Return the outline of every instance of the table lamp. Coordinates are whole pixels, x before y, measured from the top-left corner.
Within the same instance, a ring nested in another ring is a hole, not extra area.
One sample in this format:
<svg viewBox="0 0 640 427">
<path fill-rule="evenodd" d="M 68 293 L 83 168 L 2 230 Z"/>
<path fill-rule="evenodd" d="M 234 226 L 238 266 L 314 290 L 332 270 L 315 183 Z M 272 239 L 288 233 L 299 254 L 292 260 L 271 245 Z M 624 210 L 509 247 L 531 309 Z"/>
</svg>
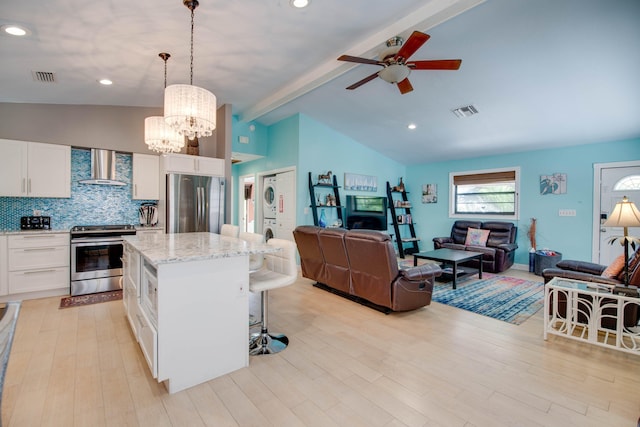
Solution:
<svg viewBox="0 0 640 427">
<path fill-rule="evenodd" d="M 627 197 L 623 195 L 623 200 L 615 205 L 613 211 L 603 225 L 609 227 L 623 227 L 624 261 L 624 282 L 625 286 L 629 286 L 628 255 L 628 247 L 629 241 L 635 241 L 638 239 L 628 236 L 628 227 L 640 227 L 640 212 L 633 202 L 629 201 Z M 612 241 L 619 239 L 615 238 Z"/>
</svg>

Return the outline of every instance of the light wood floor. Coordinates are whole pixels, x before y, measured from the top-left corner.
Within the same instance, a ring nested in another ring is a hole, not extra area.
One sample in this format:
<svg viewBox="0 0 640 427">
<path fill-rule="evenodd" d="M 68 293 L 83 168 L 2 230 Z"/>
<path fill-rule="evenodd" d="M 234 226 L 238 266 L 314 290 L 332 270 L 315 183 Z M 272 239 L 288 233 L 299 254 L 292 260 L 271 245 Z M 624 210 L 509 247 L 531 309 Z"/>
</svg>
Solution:
<svg viewBox="0 0 640 427">
<path fill-rule="evenodd" d="M 279 355 L 251 357 L 249 367 L 171 396 L 150 377 L 146 363 L 127 325 L 121 301 L 60 310 L 58 297 L 23 302 L 5 383 L 2 407 L 3 426 L 322 426 L 492 426 L 635 426 L 640 414 L 640 357 L 552 336 L 546 343 L 542 337 L 542 311 L 519 327 L 436 303 L 415 312 L 385 315 L 315 288 L 304 278 L 295 285 L 270 292 L 271 330 L 288 334 L 291 345 Z"/>
</svg>

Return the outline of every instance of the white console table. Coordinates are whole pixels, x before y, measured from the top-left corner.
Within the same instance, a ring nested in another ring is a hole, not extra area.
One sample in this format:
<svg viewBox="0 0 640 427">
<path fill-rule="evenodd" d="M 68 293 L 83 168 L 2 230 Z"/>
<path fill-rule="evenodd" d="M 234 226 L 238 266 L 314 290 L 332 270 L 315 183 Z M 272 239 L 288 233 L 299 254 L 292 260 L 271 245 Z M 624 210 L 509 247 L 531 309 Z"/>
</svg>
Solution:
<svg viewBox="0 0 640 427">
<path fill-rule="evenodd" d="M 637 317 L 640 310 L 640 298 L 622 295 L 613 293 L 614 286 L 561 278 L 555 278 L 545 285 L 544 318 L 544 339 L 547 340 L 549 334 L 557 335 L 634 354 L 640 355 L 640 328 L 637 324 Z M 603 322 L 608 326 L 604 327 Z"/>
</svg>

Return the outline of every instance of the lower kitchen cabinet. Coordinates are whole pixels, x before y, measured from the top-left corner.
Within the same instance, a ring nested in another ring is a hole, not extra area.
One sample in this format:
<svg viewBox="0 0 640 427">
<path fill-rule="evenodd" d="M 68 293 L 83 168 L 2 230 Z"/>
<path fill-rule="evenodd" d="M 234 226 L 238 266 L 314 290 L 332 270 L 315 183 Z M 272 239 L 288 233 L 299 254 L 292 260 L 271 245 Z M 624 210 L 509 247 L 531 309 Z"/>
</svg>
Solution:
<svg viewBox="0 0 640 427">
<path fill-rule="evenodd" d="M 35 232 L 7 236 L 7 283 L 8 294 L 20 294 L 41 291 L 63 290 L 68 292 L 70 280 L 69 271 L 69 233 L 56 233 L 52 232 L 40 233 Z"/>
</svg>

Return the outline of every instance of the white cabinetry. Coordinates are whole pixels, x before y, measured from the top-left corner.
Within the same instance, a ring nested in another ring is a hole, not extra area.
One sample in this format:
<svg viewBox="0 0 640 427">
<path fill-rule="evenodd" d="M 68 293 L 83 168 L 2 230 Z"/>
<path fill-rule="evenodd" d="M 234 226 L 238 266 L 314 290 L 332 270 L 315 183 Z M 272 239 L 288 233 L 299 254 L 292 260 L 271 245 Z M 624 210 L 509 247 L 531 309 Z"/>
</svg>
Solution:
<svg viewBox="0 0 640 427">
<path fill-rule="evenodd" d="M 69 233 L 25 233 L 17 235 L 8 236 L 8 290 L 10 294 L 19 294 L 38 291 L 46 291 L 58 289 L 64 289 L 68 292 L 70 284 L 69 267 Z"/>
<path fill-rule="evenodd" d="M 3 178 L 0 182 L 0 196 L 27 197 L 54 197 L 69 198 L 71 185 L 71 150 L 69 146 L 12 140 L 0 139 L 0 168 L 3 172 Z"/>
<path fill-rule="evenodd" d="M 159 200 L 159 182 L 160 178 L 159 169 L 159 156 L 154 155 L 140 154 L 134 153 L 132 157 L 133 158 L 132 199 L 137 200 Z"/>
<path fill-rule="evenodd" d="M 178 173 L 204 175 L 215 176 L 224 176 L 224 159 L 221 159 L 181 154 L 166 154 L 161 156 L 161 166 L 163 174 L 170 173 Z"/>
</svg>

